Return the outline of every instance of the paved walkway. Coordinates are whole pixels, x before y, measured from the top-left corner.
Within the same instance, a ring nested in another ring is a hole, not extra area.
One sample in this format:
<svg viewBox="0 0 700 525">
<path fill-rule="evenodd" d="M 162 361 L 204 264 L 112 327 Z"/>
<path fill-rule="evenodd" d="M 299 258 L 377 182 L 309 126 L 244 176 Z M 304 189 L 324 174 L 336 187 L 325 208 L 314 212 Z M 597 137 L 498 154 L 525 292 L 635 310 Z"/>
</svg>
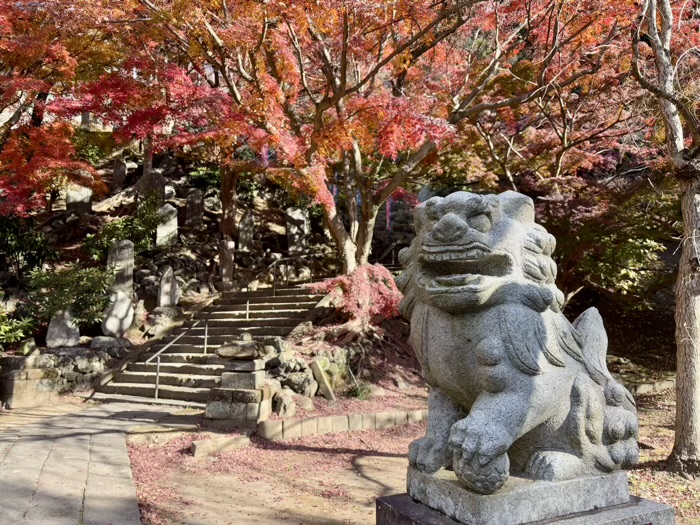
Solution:
<svg viewBox="0 0 700 525">
<path fill-rule="evenodd" d="M 140 424 L 151 424 L 166 418 L 174 408 L 119 403 L 99 406 L 76 412 L 45 418 L 26 424 L 13 425 L 1 423 L 6 414 L 0 413 L 0 513 L 0 525 L 141 525 L 138 505 L 127 452 L 125 432 Z"/>
</svg>

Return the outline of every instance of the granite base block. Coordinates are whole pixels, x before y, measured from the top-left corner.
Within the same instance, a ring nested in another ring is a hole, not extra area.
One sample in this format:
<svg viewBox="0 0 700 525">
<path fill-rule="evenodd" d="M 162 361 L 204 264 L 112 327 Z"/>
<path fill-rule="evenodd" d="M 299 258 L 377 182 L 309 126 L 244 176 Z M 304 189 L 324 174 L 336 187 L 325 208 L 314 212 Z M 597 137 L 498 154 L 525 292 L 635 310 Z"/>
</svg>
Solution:
<svg viewBox="0 0 700 525">
<path fill-rule="evenodd" d="M 543 521 L 532 522 L 527 525 L 675 525 L 674 509 L 669 506 L 635 497 L 631 497 L 628 503 L 601 509 L 578 513 Z M 421 503 L 414 500 L 407 494 L 378 498 L 376 502 L 376 525 L 456 525 L 455 520 Z M 479 522 L 470 522 L 465 525 L 480 525 Z"/>
<path fill-rule="evenodd" d="M 520 525 L 626 503 L 630 500 L 626 472 L 618 472 L 606 475 L 585 477 L 557 482 L 536 481 L 511 476 L 498 492 L 488 495 L 481 495 L 466 490 L 451 471 L 441 471 L 434 475 L 428 475 L 409 467 L 407 475 L 407 492 L 414 499 L 462 523 L 484 525 Z"/>
</svg>

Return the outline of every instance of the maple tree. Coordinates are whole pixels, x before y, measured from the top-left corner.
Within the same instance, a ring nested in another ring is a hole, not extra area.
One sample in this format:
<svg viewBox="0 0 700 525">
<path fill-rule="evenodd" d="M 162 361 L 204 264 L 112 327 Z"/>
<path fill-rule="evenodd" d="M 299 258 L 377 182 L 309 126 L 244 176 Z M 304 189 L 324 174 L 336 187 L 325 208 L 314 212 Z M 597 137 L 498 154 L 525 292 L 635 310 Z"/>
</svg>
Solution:
<svg viewBox="0 0 700 525">
<path fill-rule="evenodd" d="M 101 16 L 93 3 L 86 1 L 71 2 L 60 0 L 45 2 L 30 2 L 1 0 L 0 8 L 0 213 L 22 215 L 43 204 L 46 192 L 70 181 L 102 190 L 101 182 L 89 165 L 78 160 L 72 143 L 73 127 L 70 123 L 55 119 L 46 113 L 46 103 L 51 97 L 63 92 L 79 77 L 88 77 L 110 60 L 102 54 L 103 49 L 98 33 L 90 29 Z"/>
<path fill-rule="evenodd" d="M 700 65 L 700 11 L 697 4 L 667 0 L 646 0 L 632 30 L 633 57 L 632 70 L 640 85 L 656 98 L 665 130 L 666 159 L 670 169 L 680 181 L 684 191 L 681 206 L 683 214 L 683 241 L 676 288 L 676 328 L 677 362 L 676 427 L 674 447 L 668 463 L 672 469 L 694 473 L 700 473 L 700 319 L 698 315 L 700 303 L 700 275 L 698 271 L 698 236 L 700 232 L 700 127 L 700 79 L 697 75 Z"/>
<path fill-rule="evenodd" d="M 223 204 L 227 211 L 233 206 L 235 179 L 242 172 L 263 172 L 298 192 L 308 194 L 323 207 L 325 222 L 343 258 L 346 273 L 368 260 L 375 218 L 382 203 L 412 178 L 425 173 L 440 147 L 488 114 L 535 103 L 557 129 L 556 118 L 547 110 L 555 93 L 561 100 L 568 91 L 581 88 L 584 79 L 599 74 L 609 60 L 611 44 L 620 32 L 615 20 L 626 15 L 631 3 L 622 1 L 603 7 L 582 1 L 561 3 L 549 0 L 522 0 L 505 4 L 488 0 L 376 3 L 356 1 L 319 6 L 314 2 L 201 2 L 144 0 L 130 4 L 153 50 L 167 50 L 169 56 L 178 55 L 192 81 L 229 95 L 228 104 L 218 99 L 201 134 L 221 149 Z M 599 136 L 618 121 L 608 115 L 582 139 L 564 126 L 561 151 L 568 153 Z M 230 210 L 223 222 L 224 235 L 233 233 Z M 235 154 L 243 148 L 249 152 L 245 159 Z M 559 171 L 565 169 L 563 153 L 559 160 Z"/>
</svg>

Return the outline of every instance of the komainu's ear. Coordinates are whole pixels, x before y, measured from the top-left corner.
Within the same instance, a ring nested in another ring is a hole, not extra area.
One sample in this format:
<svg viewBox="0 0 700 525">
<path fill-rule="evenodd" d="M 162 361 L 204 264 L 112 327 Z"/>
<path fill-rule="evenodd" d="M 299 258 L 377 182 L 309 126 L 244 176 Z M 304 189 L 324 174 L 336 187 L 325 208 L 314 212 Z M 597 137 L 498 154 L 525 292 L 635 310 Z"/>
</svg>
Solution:
<svg viewBox="0 0 700 525">
<path fill-rule="evenodd" d="M 502 208 L 506 215 L 523 223 L 533 223 L 535 219 L 535 213 L 534 204 L 531 198 L 527 196 L 514 191 L 507 191 L 497 196 Z"/>
</svg>

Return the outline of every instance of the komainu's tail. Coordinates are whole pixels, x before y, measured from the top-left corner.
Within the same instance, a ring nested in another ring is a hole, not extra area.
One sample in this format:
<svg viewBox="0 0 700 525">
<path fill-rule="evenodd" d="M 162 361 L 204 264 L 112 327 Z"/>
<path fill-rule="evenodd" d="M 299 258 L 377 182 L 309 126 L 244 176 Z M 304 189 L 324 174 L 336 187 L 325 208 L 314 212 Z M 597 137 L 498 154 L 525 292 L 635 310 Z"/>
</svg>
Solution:
<svg viewBox="0 0 700 525">
<path fill-rule="evenodd" d="M 638 462 L 639 450 L 637 443 L 638 431 L 638 422 L 635 402 L 630 392 L 611 375 L 607 368 L 606 359 L 608 341 L 602 319 L 596 308 L 590 308 L 577 318 L 573 324 L 581 339 L 585 367 L 592 380 L 604 389 L 605 397 L 604 418 L 602 432 L 586 433 L 592 444 L 597 446 L 596 460 L 604 470 L 613 470 L 619 467 L 628 467 Z"/>
</svg>

